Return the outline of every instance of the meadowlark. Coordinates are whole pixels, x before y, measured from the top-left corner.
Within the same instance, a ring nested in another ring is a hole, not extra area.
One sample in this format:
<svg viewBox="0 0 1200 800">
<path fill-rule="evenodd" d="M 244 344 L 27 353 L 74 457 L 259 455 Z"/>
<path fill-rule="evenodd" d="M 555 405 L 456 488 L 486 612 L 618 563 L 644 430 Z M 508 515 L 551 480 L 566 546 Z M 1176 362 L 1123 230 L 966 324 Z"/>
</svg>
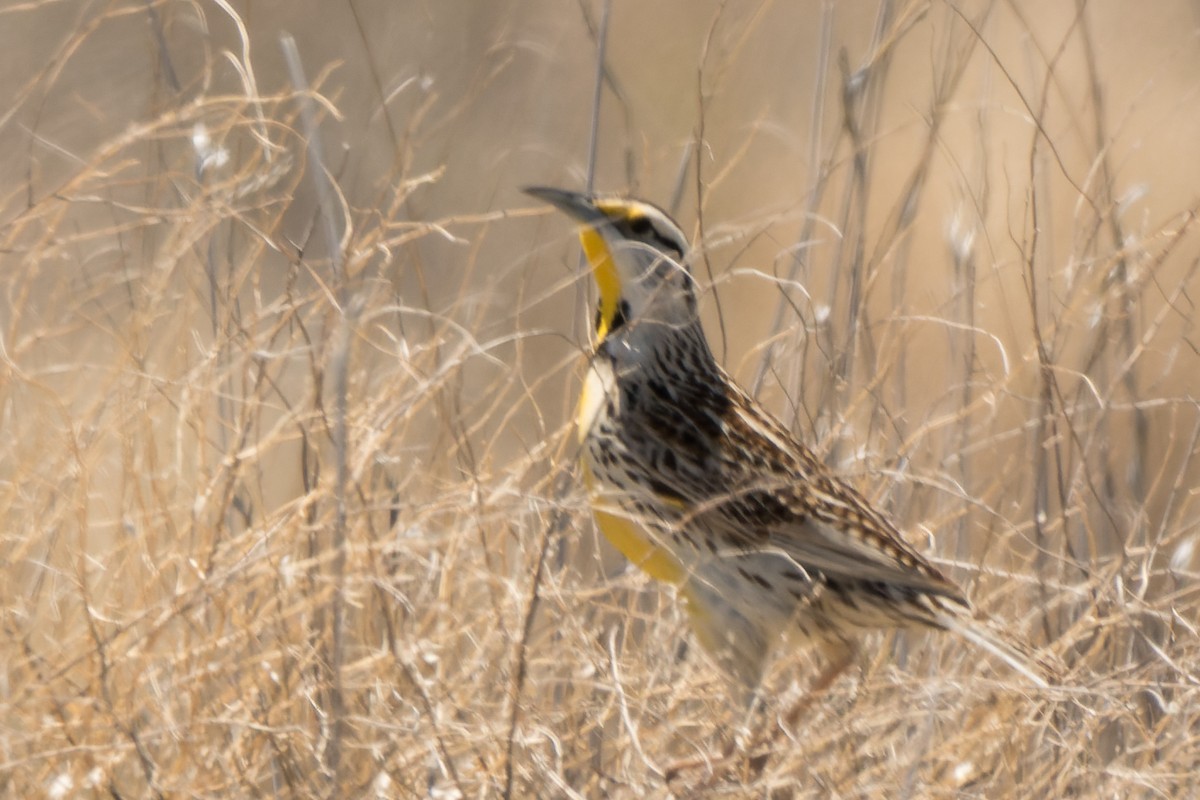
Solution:
<svg viewBox="0 0 1200 800">
<path fill-rule="evenodd" d="M 651 576 L 676 587 L 699 642 L 749 687 L 757 685 L 774 644 L 786 633 L 820 646 L 831 659 L 825 685 L 852 661 L 857 635 L 867 630 L 914 626 L 951 630 L 984 648 L 1039 685 L 1046 685 L 1045 667 L 996 629 L 974 618 L 964 592 L 906 542 L 892 522 L 857 491 L 834 475 L 801 441 L 733 382 L 714 358 L 699 320 L 696 285 L 690 271 L 688 238 L 662 209 L 633 199 L 597 196 L 546 187 L 524 189 L 579 222 L 581 242 L 599 291 L 592 355 L 576 413 L 583 471 L 599 529 L 628 560 Z"/>
</svg>

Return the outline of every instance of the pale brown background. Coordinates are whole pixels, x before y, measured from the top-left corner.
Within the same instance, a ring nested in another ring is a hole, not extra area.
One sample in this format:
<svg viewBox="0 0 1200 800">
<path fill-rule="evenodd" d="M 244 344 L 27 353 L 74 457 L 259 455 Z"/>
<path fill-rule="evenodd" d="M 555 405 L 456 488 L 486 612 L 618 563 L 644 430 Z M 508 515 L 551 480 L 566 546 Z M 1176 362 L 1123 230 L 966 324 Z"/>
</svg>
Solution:
<svg viewBox="0 0 1200 800">
<path fill-rule="evenodd" d="M 584 187 L 602 5 L 597 2 L 258 2 L 169 3 L 6 3 L 0 21 L 0 461 L 4 672 L 0 682 L 0 792 L 12 796 L 832 796 L 1186 796 L 1197 791 L 1196 441 L 1200 434 L 1195 212 L 1200 173 L 1200 18 L 1193 3 L 613 2 L 598 127 L 596 189 L 634 193 L 669 207 L 699 243 L 706 326 L 723 363 L 967 586 L 979 607 L 1064 661 L 1063 688 L 1039 693 L 959 640 L 919 635 L 868 639 L 861 664 L 787 734 L 774 721 L 816 672 L 817 657 L 784 646 L 763 688 L 769 711 L 752 725 L 770 756 L 760 772 L 662 778 L 671 761 L 719 753 L 744 713 L 738 693 L 695 647 L 669 593 L 630 572 L 596 539 L 574 480 L 570 412 L 588 342 L 571 225 L 519 193 L 527 183 Z M 279 43 L 294 35 L 318 112 L 322 152 L 316 164 Z M 330 261 L 321 208 L 343 240 L 344 274 Z M 321 169 L 337 188 L 324 203 L 312 187 Z M 759 378 L 769 341 L 774 369 Z"/>
</svg>

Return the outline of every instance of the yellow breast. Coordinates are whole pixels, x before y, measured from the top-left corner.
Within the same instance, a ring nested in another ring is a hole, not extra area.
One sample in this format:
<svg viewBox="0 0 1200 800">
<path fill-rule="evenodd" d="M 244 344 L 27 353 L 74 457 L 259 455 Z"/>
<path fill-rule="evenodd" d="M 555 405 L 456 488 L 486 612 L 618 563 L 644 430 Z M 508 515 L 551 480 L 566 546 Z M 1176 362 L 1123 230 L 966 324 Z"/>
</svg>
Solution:
<svg viewBox="0 0 1200 800">
<path fill-rule="evenodd" d="M 655 579 L 676 585 L 682 584 L 686 577 L 685 569 L 668 551 L 655 543 L 645 529 L 606 499 L 603 489 L 596 480 L 585 457 L 582 465 L 585 482 L 593 502 L 593 512 L 597 525 L 607 540 L 633 564 Z"/>
<path fill-rule="evenodd" d="M 614 490 L 597 479 L 589 462 L 588 447 L 583 448 L 582 465 L 583 476 L 592 502 L 594 516 L 598 527 L 608 541 L 632 563 L 655 579 L 678 585 L 686 579 L 685 571 L 681 563 L 666 550 L 655 543 L 648 532 L 637 522 L 624 513 L 614 495 Z M 577 409 L 576 418 L 580 444 L 586 444 L 588 438 L 595 430 L 610 394 L 616 390 L 610 366 L 593 362 L 586 376 Z"/>
</svg>

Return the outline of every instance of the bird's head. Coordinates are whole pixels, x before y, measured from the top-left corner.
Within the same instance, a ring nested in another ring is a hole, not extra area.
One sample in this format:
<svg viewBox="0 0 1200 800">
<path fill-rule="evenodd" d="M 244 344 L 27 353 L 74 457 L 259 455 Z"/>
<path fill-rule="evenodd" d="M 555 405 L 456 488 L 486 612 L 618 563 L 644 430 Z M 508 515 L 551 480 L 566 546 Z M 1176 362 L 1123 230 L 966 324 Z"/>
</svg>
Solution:
<svg viewBox="0 0 1200 800">
<path fill-rule="evenodd" d="M 697 306 L 694 282 L 688 270 L 688 246 L 686 237 L 677 224 L 661 209 L 651 204 L 629 198 L 599 196 L 546 187 L 528 187 L 525 192 L 558 208 L 580 224 L 580 239 L 600 292 L 596 323 L 597 343 L 626 326 L 653 324 L 682 327 L 697 323 Z"/>
</svg>

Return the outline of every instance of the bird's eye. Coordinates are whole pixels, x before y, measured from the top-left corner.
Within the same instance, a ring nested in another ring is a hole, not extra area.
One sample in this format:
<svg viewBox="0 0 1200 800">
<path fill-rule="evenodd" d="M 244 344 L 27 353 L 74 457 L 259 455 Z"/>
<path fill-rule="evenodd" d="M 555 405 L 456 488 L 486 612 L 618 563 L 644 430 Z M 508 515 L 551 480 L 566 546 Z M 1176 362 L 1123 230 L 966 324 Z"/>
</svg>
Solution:
<svg viewBox="0 0 1200 800">
<path fill-rule="evenodd" d="M 629 220 L 629 230 L 635 234 L 640 235 L 647 233 L 651 230 L 651 224 L 648 218 L 644 216 L 638 216 Z"/>
</svg>

